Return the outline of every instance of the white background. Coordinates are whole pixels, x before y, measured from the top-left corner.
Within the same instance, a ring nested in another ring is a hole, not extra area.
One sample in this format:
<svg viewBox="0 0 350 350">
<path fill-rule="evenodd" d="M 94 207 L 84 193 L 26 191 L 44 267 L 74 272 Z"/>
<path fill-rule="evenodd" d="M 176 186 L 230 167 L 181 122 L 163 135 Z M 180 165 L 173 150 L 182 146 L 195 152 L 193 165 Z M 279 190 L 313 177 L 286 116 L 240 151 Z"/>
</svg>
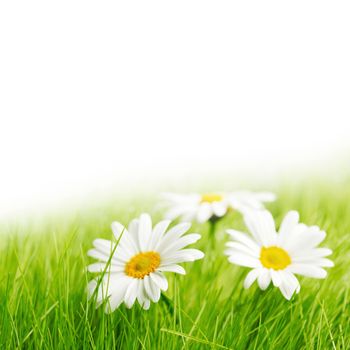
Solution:
<svg viewBox="0 0 350 350">
<path fill-rule="evenodd" d="M 320 172 L 329 169 L 333 161 L 341 156 L 346 162 L 349 148 L 350 76 L 350 7 L 348 1 L 176 1 L 162 1 L 91 2 L 63 1 L 56 2 L 16 1 L 0 2 L 0 216 L 73 200 L 87 194 L 107 192 L 113 188 L 152 186 L 160 182 L 181 183 L 186 176 L 215 176 L 220 172 L 247 174 L 258 179 L 275 177 L 284 172 L 309 172 L 317 166 Z"/>
</svg>

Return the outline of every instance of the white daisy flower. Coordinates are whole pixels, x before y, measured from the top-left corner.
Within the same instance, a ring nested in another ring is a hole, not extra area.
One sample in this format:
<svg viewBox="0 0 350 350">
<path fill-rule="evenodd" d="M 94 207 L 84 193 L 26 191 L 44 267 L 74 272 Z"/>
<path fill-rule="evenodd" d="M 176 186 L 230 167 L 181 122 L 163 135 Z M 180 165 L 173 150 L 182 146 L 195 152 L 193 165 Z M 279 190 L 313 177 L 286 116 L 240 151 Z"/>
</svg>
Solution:
<svg viewBox="0 0 350 350">
<path fill-rule="evenodd" d="M 316 247 L 326 238 L 326 233 L 315 226 L 307 226 L 299 222 L 299 214 L 295 211 L 288 212 L 281 225 L 278 234 L 275 228 L 275 224 L 271 213 L 266 210 L 259 210 L 246 213 L 244 220 L 253 237 L 231 229 L 226 231 L 233 239 L 226 244 L 227 248 L 225 252 L 231 263 L 251 268 L 244 282 L 244 287 L 248 288 L 257 280 L 259 287 L 263 290 L 267 289 L 272 280 L 274 287 L 278 287 L 285 298 L 290 300 L 294 293 L 300 292 L 300 284 L 294 274 L 316 278 L 325 278 L 327 273 L 322 267 L 334 267 L 333 262 L 325 257 L 333 252 L 329 249 Z"/>
<path fill-rule="evenodd" d="M 225 193 L 220 192 L 216 193 L 196 194 L 181 194 L 167 193 L 163 194 L 164 203 L 168 210 L 166 213 L 166 218 L 173 220 L 174 219 L 180 217 L 182 221 L 190 221 L 195 220 L 202 223 L 211 219 L 223 217 L 229 209 L 233 209 L 243 213 L 250 209 L 263 209 L 263 202 L 270 202 L 275 200 L 275 194 L 268 192 L 263 192 L 235 191 L 237 192 Z"/>
<path fill-rule="evenodd" d="M 170 272 L 185 274 L 185 270 L 178 263 L 192 261 L 203 258 L 204 254 L 196 249 L 182 249 L 197 241 L 201 236 L 196 233 L 184 235 L 189 229 L 192 224 L 186 223 L 178 224 L 167 231 L 170 221 L 161 221 L 152 229 L 151 217 L 147 214 L 142 214 L 139 219 L 132 220 L 126 230 L 122 224 L 116 222 L 112 222 L 112 229 L 116 239 L 120 239 L 118 244 L 104 239 L 96 239 L 93 243 L 95 248 L 88 251 L 88 255 L 100 261 L 88 266 L 88 271 L 102 273 L 102 277 L 92 280 L 88 286 L 89 297 L 97 293 L 96 300 L 98 306 L 108 298 L 105 311 L 112 312 L 123 302 L 130 309 L 137 299 L 140 305 L 147 310 L 150 306 L 150 301 L 158 302 L 162 291 L 167 291 L 168 283 L 163 273 Z"/>
</svg>

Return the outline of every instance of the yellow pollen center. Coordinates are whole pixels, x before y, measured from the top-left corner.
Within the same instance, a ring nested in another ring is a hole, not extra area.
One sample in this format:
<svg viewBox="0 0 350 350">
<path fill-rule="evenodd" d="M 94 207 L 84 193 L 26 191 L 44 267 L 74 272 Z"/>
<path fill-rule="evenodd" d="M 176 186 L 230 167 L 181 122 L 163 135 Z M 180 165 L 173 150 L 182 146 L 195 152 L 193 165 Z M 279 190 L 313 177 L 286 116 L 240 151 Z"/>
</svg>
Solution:
<svg viewBox="0 0 350 350">
<path fill-rule="evenodd" d="M 151 251 L 147 252 L 143 252 L 136 255 L 131 258 L 126 265 L 125 272 L 128 276 L 140 279 L 143 279 L 147 275 L 155 271 L 160 264 L 160 255 L 156 252 Z"/>
<path fill-rule="evenodd" d="M 217 194 L 203 194 L 201 198 L 201 203 L 210 203 L 222 201 L 223 197 L 221 195 Z"/>
<path fill-rule="evenodd" d="M 270 246 L 272 247 L 262 247 L 261 250 L 260 256 L 260 260 L 263 266 L 267 268 L 271 268 L 275 270 L 280 270 L 284 269 L 289 265 L 291 264 L 291 259 L 288 253 L 283 249 L 279 247 L 275 246 Z"/>
</svg>

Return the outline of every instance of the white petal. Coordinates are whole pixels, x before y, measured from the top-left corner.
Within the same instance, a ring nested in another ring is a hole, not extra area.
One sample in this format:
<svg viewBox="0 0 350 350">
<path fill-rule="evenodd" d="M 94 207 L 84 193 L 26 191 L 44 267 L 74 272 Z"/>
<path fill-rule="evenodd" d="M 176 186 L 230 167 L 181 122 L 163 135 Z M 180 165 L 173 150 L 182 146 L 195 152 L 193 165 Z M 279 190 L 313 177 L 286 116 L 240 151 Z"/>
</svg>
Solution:
<svg viewBox="0 0 350 350">
<path fill-rule="evenodd" d="M 284 277 L 285 280 L 291 285 L 293 285 L 295 293 L 299 293 L 300 289 L 300 285 L 298 280 L 295 275 L 291 272 L 287 270 L 283 270 L 282 273 Z"/>
<path fill-rule="evenodd" d="M 173 239 L 178 238 L 180 237 L 190 229 L 191 225 L 191 223 L 180 223 L 171 228 L 165 235 L 167 237 Z"/>
<path fill-rule="evenodd" d="M 176 205 L 168 210 L 165 215 L 165 218 L 171 220 L 173 220 L 179 217 L 184 215 L 188 215 L 192 218 L 194 218 L 197 210 L 197 205 L 193 206 L 194 205 L 187 205 L 179 204 L 181 205 Z"/>
<path fill-rule="evenodd" d="M 266 290 L 268 287 L 271 281 L 271 278 L 270 271 L 267 269 L 265 267 L 259 275 L 258 278 L 258 283 L 259 287 L 263 290 Z"/>
<path fill-rule="evenodd" d="M 201 204 L 200 205 L 197 214 L 197 220 L 199 223 L 203 223 L 208 220 L 213 216 L 213 211 L 211 205 L 208 203 L 203 203 Z"/>
<path fill-rule="evenodd" d="M 227 208 L 226 204 L 222 202 L 216 202 L 212 203 L 212 209 L 215 216 L 220 217 L 224 216 L 226 214 Z"/>
<path fill-rule="evenodd" d="M 270 212 L 266 210 L 251 210 L 244 215 L 244 219 L 247 226 L 250 231 L 258 243 L 264 246 L 270 246 L 276 244 L 277 235 L 275 230 L 275 226 L 273 218 Z"/>
<path fill-rule="evenodd" d="M 196 249 L 184 249 L 179 251 L 168 254 L 166 256 L 162 257 L 162 264 L 166 265 L 167 264 L 172 264 L 176 263 L 193 261 L 204 258 L 204 253 Z"/>
<path fill-rule="evenodd" d="M 105 312 L 108 313 L 112 312 L 117 308 L 118 308 L 123 301 L 125 296 L 126 291 L 129 285 L 132 281 L 132 279 L 125 276 L 124 278 L 120 278 L 115 288 L 113 288 L 111 295 L 107 303 L 106 302 Z"/>
<path fill-rule="evenodd" d="M 114 222 L 112 222 L 111 227 L 116 240 L 117 241 L 126 234 L 127 231 L 125 227 L 120 223 L 116 221 Z"/>
<path fill-rule="evenodd" d="M 181 216 L 181 222 L 191 222 L 195 220 L 196 218 L 196 214 L 197 208 L 196 208 L 193 210 L 189 211 L 185 213 Z"/>
<path fill-rule="evenodd" d="M 154 250 L 158 251 L 158 248 L 160 245 L 164 247 L 171 243 L 175 240 L 182 236 L 182 235 L 188 231 L 192 224 L 188 223 L 181 223 L 179 224 L 178 224 L 173 227 L 159 239 L 155 246 Z"/>
<path fill-rule="evenodd" d="M 165 218 L 169 220 L 173 220 L 177 218 L 183 214 L 184 212 L 184 207 L 181 205 L 176 205 L 167 210 L 165 214 Z"/>
<path fill-rule="evenodd" d="M 129 224 L 128 229 L 129 234 L 134 235 L 135 239 L 137 237 L 139 224 L 139 220 L 138 219 L 134 219 L 132 220 L 131 220 Z"/>
<path fill-rule="evenodd" d="M 280 290 L 283 296 L 288 300 L 290 300 L 293 295 L 293 291 L 292 286 L 288 285 L 286 282 L 282 282 L 279 287 Z"/>
<path fill-rule="evenodd" d="M 154 302 L 158 302 L 160 297 L 160 288 L 151 280 L 149 276 L 145 276 L 143 280 L 146 293 L 150 299 L 151 300 Z"/>
<path fill-rule="evenodd" d="M 148 243 L 151 238 L 152 228 L 152 224 L 151 217 L 147 214 L 141 214 L 139 221 L 139 228 L 138 232 L 139 246 L 142 252 L 147 250 Z"/>
<path fill-rule="evenodd" d="M 170 220 L 164 220 L 155 225 L 152 232 L 152 236 L 150 240 L 148 249 L 151 250 L 155 250 L 155 249 L 166 231 L 168 227 L 171 222 Z"/>
<path fill-rule="evenodd" d="M 279 287 L 281 285 L 282 281 L 279 271 L 278 271 L 271 269 L 270 271 L 273 284 L 275 287 Z"/>
<path fill-rule="evenodd" d="M 102 281 L 99 282 L 96 301 L 99 303 L 113 294 L 124 286 L 124 285 L 129 283 L 131 279 L 123 273 L 112 273 L 110 274 L 106 274 L 102 277 Z M 89 286 L 89 292 L 94 292 L 91 287 L 97 287 L 97 281 L 100 279 L 95 279 Z"/>
<path fill-rule="evenodd" d="M 137 299 L 141 307 L 144 307 L 145 301 L 149 299 L 148 298 L 145 291 L 144 285 L 144 281 L 143 279 L 139 279 L 138 282 L 138 286 Z"/>
<path fill-rule="evenodd" d="M 290 300 L 295 292 L 297 292 L 300 290 L 300 286 L 298 281 L 293 274 L 286 270 L 282 270 L 284 271 L 280 271 L 281 283 L 279 287 L 279 288 L 284 297 L 288 300 Z"/>
<path fill-rule="evenodd" d="M 310 228 L 310 229 L 305 232 L 305 236 L 308 238 L 304 240 L 304 250 L 313 248 L 317 246 L 324 240 L 326 236 L 326 232 L 318 229 L 314 230 Z"/>
<path fill-rule="evenodd" d="M 150 301 L 149 299 L 145 299 L 143 304 L 142 306 L 144 310 L 148 310 L 150 307 Z"/>
<path fill-rule="evenodd" d="M 104 262 L 108 262 L 110 258 L 110 254 L 103 253 L 99 250 L 95 249 L 90 249 L 87 253 L 87 255 L 91 257 L 99 260 Z M 111 260 L 111 264 L 115 264 L 118 265 L 123 264 L 126 260 L 121 257 L 114 254 Z"/>
<path fill-rule="evenodd" d="M 138 288 L 138 279 L 134 278 L 130 283 L 126 291 L 124 298 L 124 302 L 127 308 L 131 308 L 135 302 L 136 298 L 137 298 Z"/>
<path fill-rule="evenodd" d="M 291 254 L 292 260 L 293 261 L 297 261 L 306 257 L 309 259 L 314 258 L 322 258 L 326 256 L 328 256 L 332 254 L 332 250 L 331 250 L 327 248 L 315 248 L 310 250 L 304 251 L 303 252 L 302 247 L 300 247 L 301 252 L 300 250 L 298 253 L 297 249 L 294 253 L 295 254 Z"/>
<path fill-rule="evenodd" d="M 300 234 L 304 233 L 309 227 L 303 223 L 298 223 L 292 230 L 292 235 L 298 236 Z"/>
<path fill-rule="evenodd" d="M 114 251 L 113 259 L 124 261 L 124 260 L 129 258 L 130 254 L 129 252 L 121 250 L 119 246 L 115 249 L 115 243 L 111 241 L 103 239 L 95 239 L 93 242 L 94 247 L 99 251 L 105 255 L 105 257 L 104 261 L 108 261 L 112 252 Z M 116 254 L 118 249 L 118 255 Z"/>
<path fill-rule="evenodd" d="M 235 240 L 246 245 L 246 246 L 250 248 L 254 251 L 256 252 L 260 252 L 260 248 L 258 244 L 252 240 L 249 236 L 241 232 L 235 230 L 229 229 L 226 232 Z"/>
<path fill-rule="evenodd" d="M 244 281 L 244 288 L 248 289 L 254 282 L 262 271 L 262 269 L 258 268 L 251 270 L 247 275 Z"/>
<path fill-rule="evenodd" d="M 166 277 L 160 272 L 153 272 L 155 273 L 151 273 L 150 276 L 151 279 L 161 290 L 166 291 L 168 288 L 168 283 Z"/>
<path fill-rule="evenodd" d="M 280 290 L 285 299 L 290 300 L 293 294 L 290 290 L 289 286 L 284 283 L 281 283 L 281 285 L 279 287 Z"/>
<path fill-rule="evenodd" d="M 299 214 L 297 211 L 293 210 L 292 210 L 287 213 L 282 222 L 280 227 L 279 232 L 281 238 L 285 239 L 284 235 L 285 236 L 288 237 L 292 232 L 292 231 L 298 223 L 299 221 Z"/>
<path fill-rule="evenodd" d="M 301 275 L 308 277 L 310 277 L 322 279 L 326 277 L 327 273 L 325 270 L 319 267 L 306 264 L 300 264 L 296 263 L 295 265 L 294 263 L 288 267 L 288 270 L 293 273 Z"/>
<path fill-rule="evenodd" d="M 317 258 L 319 259 L 311 260 L 310 259 L 310 263 L 317 266 L 322 267 L 334 267 L 334 262 L 328 259 L 324 258 Z"/>
<path fill-rule="evenodd" d="M 256 249 L 254 250 L 241 243 L 235 242 L 228 242 L 227 241 L 226 246 L 230 248 L 229 250 L 233 250 L 244 253 L 253 257 L 258 258 L 259 258 L 260 254 L 260 249 Z"/>
<path fill-rule="evenodd" d="M 299 255 L 303 252 L 305 252 L 315 248 L 319 243 L 323 241 L 327 234 L 323 231 L 312 229 L 306 227 L 302 232 L 293 233 L 289 240 L 285 242 L 284 247 L 292 254 Z"/>
<path fill-rule="evenodd" d="M 87 255 L 93 258 L 97 259 L 101 261 L 107 262 L 109 260 L 109 256 L 107 254 L 103 253 L 96 249 L 90 249 L 87 253 Z"/>
<path fill-rule="evenodd" d="M 228 259 L 231 263 L 246 267 L 257 268 L 261 267 L 261 264 L 259 260 L 248 255 L 243 253 L 235 253 L 231 255 L 230 255 Z"/>
<path fill-rule="evenodd" d="M 189 234 L 182 237 L 174 241 L 166 246 L 164 246 L 164 241 L 159 245 L 158 250 L 160 253 L 165 255 L 169 252 L 176 251 L 196 242 L 201 238 L 201 235 L 197 234 L 193 233 L 195 234 Z"/>
<path fill-rule="evenodd" d="M 264 207 L 262 202 L 269 202 L 274 201 L 276 197 L 273 193 L 265 192 L 260 192 L 256 193 L 247 191 L 238 191 L 231 193 L 227 196 L 232 207 L 243 214 L 248 211 L 252 210 L 263 209 Z"/>
<path fill-rule="evenodd" d="M 118 249 L 121 248 L 121 252 L 122 251 L 130 257 L 131 256 L 135 255 L 139 250 L 136 242 L 133 237 L 129 232 L 123 225 L 116 221 L 114 221 L 111 226 L 115 238 L 118 243 Z"/>
<path fill-rule="evenodd" d="M 93 242 L 94 247 L 100 251 L 104 253 L 108 256 L 110 255 L 113 250 L 113 249 L 115 246 L 115 245 L 112 241 L 104 239 L 95 239 Z"/>
<path fill-rule="evenodd" d="M 300 263 L 304 264 L 313 265 L 324 267 L 334 267 L 334 262 L 326 258 L 322 258 L 306 256 L 300 256 L 302 257 L 293 258 L 293 263 Z"/>
<path fill-rule="evenodd" d="M 114 235 L 116 240 L 117 243 L 118 241 L 118 247 L 119 253 L 125 254 L 129 258 L 137 253 L 138 249 L 138 248 L 133 238 L 123 225 L 118 222 L 113 222 L 111 226 Z"/>
<path fill-rule="evenodd" d="M 172 272 L 185 275 L 186 273 L 186 272 L 182 266 L 174 264 L 170 264 L 172 265 L 166 265 L 162 266 L 162 265 L 156 270 L 163 272 Z"/>
<path fill-rule="evenodd" d="M 137 251 L 140 251 L 140 248 L 138 242 L 138 237 L 139 223 L 139 219 L 134 219 L 129 223 L 128 230 L 129 234 L 132 238 L 137 249 Z"/>
<path fill-rule="evenodd" d="M 106 269 L 106 273 L 107 272 L 120 272 L 124 271 L 125 266 L 123 265 L 119 265 L 111 264 L 106 268 L 106 265 L 107 264 L 98 262 L 99 263 L 96 263 L 88 265 L 87 270 L 92 273 L 100 272 L 101 273 Z"/>
</svg>

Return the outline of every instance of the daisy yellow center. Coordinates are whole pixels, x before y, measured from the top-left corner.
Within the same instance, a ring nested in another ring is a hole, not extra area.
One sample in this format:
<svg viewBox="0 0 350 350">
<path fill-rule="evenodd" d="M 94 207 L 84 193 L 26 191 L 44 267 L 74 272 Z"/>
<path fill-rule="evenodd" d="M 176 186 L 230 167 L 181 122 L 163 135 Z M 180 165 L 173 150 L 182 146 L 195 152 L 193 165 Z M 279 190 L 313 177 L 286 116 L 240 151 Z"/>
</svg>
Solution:
<svg viewBox="0 0 350 350">
<path fill-rule="evenodd" d="M 262 247 L 260 255 L 260 260 L 262 264 L 265 268 L 271 268 L 275 270 L 280 270 L 284 269 L 289 265 L 291 264 L 291 259 L 288 253 L 283 249 L 279 247 L 275 246 L 270 246 L 272 247 Z"/>
<path fill-rule="evenodd" d="M 203 194 L 201 198 L 201 203 L 210 203 L 222 201 L 223 197 L 221 195 L 217 194 Z"/>
<path fill-rule="evenodd" d="M 136 278 L 141 279 L 153 272 L 159 267 L 160 263 L 160 255 L 156 252 L 150 251 L 148 252 L 143 252 L 136 255 L 131 258 L 128 262 L 125 267 L 125 272 L 128 276 Z"/>
</svg>

